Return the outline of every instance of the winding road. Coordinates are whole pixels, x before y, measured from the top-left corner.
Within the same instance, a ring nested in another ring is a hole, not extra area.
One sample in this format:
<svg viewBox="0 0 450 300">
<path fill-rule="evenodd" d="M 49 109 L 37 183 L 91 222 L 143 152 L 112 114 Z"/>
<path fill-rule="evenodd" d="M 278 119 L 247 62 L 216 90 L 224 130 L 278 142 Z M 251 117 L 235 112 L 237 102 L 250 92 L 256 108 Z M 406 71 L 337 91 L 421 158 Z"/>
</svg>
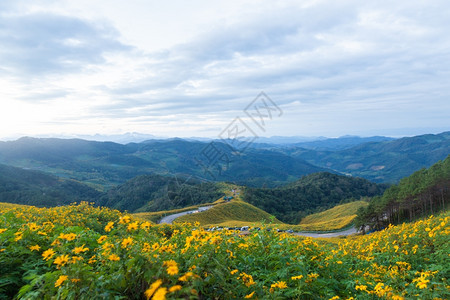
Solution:
<svg viewBox="0 0 450 300">
<path fill-rule="evenodd" d="M 357 233 L 357 231 L 355 228 L 351 228 L 346 230 L 328 233 L 321 233 L 299 232 L 294 232 L 293 234 L 301 236 L 316 238 L 328 238 L 341 236 L 345 236 Z M 159 221 L 158 224 L 172 224 L 173 221 L 179 217 L 196 212 L 198 213 L 201 212 L 208 210 L 214 206 L 206 206 L 204 207 L 200 207 L 199 209 L 195 210 L 187 211 L 166 216 Z"/>
<path fill-rule="evenodd" d="M 160 224 L 172 224 L 172 223 L 175 219 L 184 215 L 190 214 L 196 212 L 202 212 L 207 210 L 213 207 L 214 206 L 206 206 L 204 207 L 200 207 L 199 209 L 188 211 L 183 212 L 170 215 L 163 218 L 157 223 Z"/>
</svg>

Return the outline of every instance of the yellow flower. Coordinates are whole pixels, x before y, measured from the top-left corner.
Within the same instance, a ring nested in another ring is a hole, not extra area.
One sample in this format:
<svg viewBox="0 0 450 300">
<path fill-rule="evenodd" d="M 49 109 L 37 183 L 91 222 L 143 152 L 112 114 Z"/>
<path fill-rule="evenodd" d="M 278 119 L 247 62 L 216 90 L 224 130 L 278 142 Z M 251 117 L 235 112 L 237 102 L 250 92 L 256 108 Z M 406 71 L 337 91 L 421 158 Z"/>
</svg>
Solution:
<svg viewBox="0 0 450 300">
<path fill-rule="evenodd" d="M 108 259 L 111 261 L 119 261 L 120 259 L 120 257 L 115 254 L 112 254 L 108 256 Z"/>
<path fill-rule="evenodd" d="M 39 227 L 34 223 L 29 223 L 28 226 L 31 231 L 34 231 L 38 229 Z"/>
<path fill-rule="evenodd" d="M 158 279 L 158 280 L 151 284 L 151 285 L 144 293 L 147 299 L 147 300 L 151 298 L 155 291 L 161 286 L 162 282 L 162 280 Z"/>
<path fill-rule="evenodd" d="M 251 287 L 250 286 L 255 284 L 255 283 L 253 279 L 252 275 L 247 274 L 244 272 L 243 272 L 239 275 L 238 279 L 242 279 L 242 280 L 247 287 Z"/>
<path fill-rule="evenodd" d="M 21 240 L 23 237 L 22 232 L 17 232 L 15 233 L 16 237 L 14 240 L 17 241 Z"/>
<path fill-rule="evenodd" d="M 79 261 L 83 260 L 83 257 L 77 256 L 73 256 L 72 259 L 71 263 L 74 264 L 78 262 Z"/>
<path fill-rule="evenodd" d="M 56 282 L 55 283 L 55 287 L 58 287 L 62 285 L 62 283 L 68 279 L 68 276 L 64 275 L 60 275 Z"/>
<path fill-rule="evenodd" d="M 146 221 L 147 222 L 144 222 L 140 225 L 141 229 L 149 229 L 151 227 L 151 223 Z"/>
<path fill-rule="evenodd" d="M 35 251 L 33 250 L 38 251 L 39 251 L 41 247 L 38 245 L 33 245 L 35 246 L 31 246 L 28 248 L 32 251 Z"/>
<path fill-rule="evenodd" d="M 182 281 L 184 282 L 188 280 L 189 278 L 194 276 L 194 273 L 190 272 L 188 272 L 186 273 L 177 280 Z"/>
<path fill-rule="evenodd" d="M 121 244 L 122 248 L 126 248 L 133 243 L 133 241 L 132 237 L 130 237 L 123 239 L 123 240 Z"/>
<path fill-rule="evenodd" d="M 367 291 L 367 286 L 365 285 L 356 285 L 355 288 L 357 290 L 363 291 Z"/>
<path fill-rule="evenodd" d="M 286 282 L 282 281 L 277 281 L 276 283 L 271 285 L 271 288 L 278 288 L 283 289 L 287 288 L 287 286 Z"/>
<path fill-rule="evenodd" d="M 81 247 L 77 247 L 72 250 L 72 252 L 75 252 L 73 253 L 78 254 L 84 252 L 89 251 L 89 248 L 85 247 L 84 248 L 84 243 Z"/>
<path fill-rule="evenodd" d="M 179 271 L 177 263 L 173 260 L 168 260 L 170 261 L 164 261 L 164 263 L 163 265 L 167 267 L 167 270 L 166 270 L 169 275 L 174 275 L 178 274 Z"/>
<path fill-rule="evenodd" d="M 108 223 L 105 227 L 105 229 L 104 227 L 105 232 L 110 232 L 112 230 L 114 223 L 115 222 L 108 222 Z"/>
<path fill-rule="evenodd" d="M 339 296 L 335 296 L 329 299 L 330 300 L 337 300 L 341 298 Z"/>
<path fill-rule="evenodd" d="M 58 237 L 60 239 L 66 239 L 67 241 L 71 241 L 75 239 L 77 236 L 77 235 L 73 233 L 65 234 L 61 233 Z"/>
<path fill-rule="evenodd" d="M 48 260 L 55 254 L 54 250 L 50 248 L 50 249 L 47 250 L 42 253 L 43 258 L 44 260 Z"/>
<path fill-rule="evenodd" d="M 423 289 L 427 287 L 427 282 L 428 284 L 429 280 L 427 280 L 424 278 L 419 278 L 421 279 L 417 282 L 416 287 L 420 288 L 418 289 Z"/>
<path fill-rule="evenodd" d="M 246 299 L 248 299 L 252 298 L 255 293 L 255 291 L 253 291 L 253 292 L 249 294 L 244 297 Z"/>
<path fill-rule="evenodd" d="M 0 234 L 6 231 L 7 229 L 4 228 L 0 228 Z"/>
<path fill-rule="evenodd" d="M 291 280 L 299 280 L 303 278 L 303 275 L 297 275 L 299 276 L 295 276 L 291 277 Z"/>
<path fill-rule="evenodd" d="M 103 244 L 102 247 L 103 250 L 108 251 L 113 248 L 114 248 L 114 245 L 108 242 L 107 242 Z"/>
<path fill-rule="evenodd" d="M 171 286 L 173 287 L 169 288 L 168 292 L 169 290 L 169 293 L 172 293 L 178 291 L 182 289 L 182 286 L 180 285 L 174 285 L 176 286 Z"/>
<path fill-rule="evenodd" d="M 106 235 L 102 235 L 101 237 L 97 239 L 97 241 L 100 245 L 102 243 L 106 240 L 107 236 Z"/>
<path fill-rule="evenodd" d="M 119 224 L 125 224 L 130 222 L 130 216 L 122 216 L 124 217 L 120 217 L 119 222 Z"/>
<path fill-rule="evenodd" d="M 233 275 L 239 271 L 236 269 L 234 270 L 233 270 L 229 273 L 232 275 Z"/>
<path fill-rule="evenodd" d="M 152 299 L 155 300 L 164 300 L 166 299 L 165 295 L 167 294 L 167 288 L 163 287 L 162 287 L 160 288 L 159 288 L 153 296 Z"/>
<path fill-rule="evenodd" d="M 88 263 L 91 264 L 95 263 L 97 260 L 95 258 L 97 257 L 94 255 L 89 259 Z"/>
<path fill-rule="evenodd" d="M 59 256 L 55 259 L 53 263 L 57 265 L 58 267 L 63 266 L 68 263 L 69 259 L 69 256 L 67 255 L 62 255 L 60 256 Z"/>
<path fill-rule="evenodd" d="M 127 231 L 130 231 L 138 229 L 138 221 L 135 222 L 131 223 L 130 223 L 127 228 Z"/>
</svg>

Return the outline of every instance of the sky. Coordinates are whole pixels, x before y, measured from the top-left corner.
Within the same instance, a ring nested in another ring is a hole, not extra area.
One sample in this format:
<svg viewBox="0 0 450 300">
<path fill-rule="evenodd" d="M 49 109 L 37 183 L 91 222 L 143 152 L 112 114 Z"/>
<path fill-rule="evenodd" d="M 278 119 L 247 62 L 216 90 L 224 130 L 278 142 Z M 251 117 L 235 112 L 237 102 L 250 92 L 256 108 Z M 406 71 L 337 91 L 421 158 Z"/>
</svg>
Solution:
<svg viewBox="0 0 450 300">
<path fill-rule="evenodd" d="M 168 137 L 224 137 L 234 130 L 256 136 L 324 136 L 361 135 L 409 136 L 450 130 L 450 1 L 298 1 L 211 1 L 79 0 L 75 1 L 55 0 L 0 0 L 0 141 L 25 136 L 70 137 L 84 135 L 115 135 L 133 132 Z"/>
</svg>

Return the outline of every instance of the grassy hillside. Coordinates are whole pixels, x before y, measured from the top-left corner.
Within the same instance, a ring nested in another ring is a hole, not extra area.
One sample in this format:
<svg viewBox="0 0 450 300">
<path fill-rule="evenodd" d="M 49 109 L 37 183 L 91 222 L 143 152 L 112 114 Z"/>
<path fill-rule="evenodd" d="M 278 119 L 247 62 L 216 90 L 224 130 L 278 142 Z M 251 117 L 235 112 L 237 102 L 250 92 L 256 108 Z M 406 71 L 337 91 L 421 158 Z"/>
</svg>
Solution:
<svg viewBox="0 0 450 300">
<path fill-rule="evenodd" d="M 186 215 L 176 219 L 175 222 L 179 223 L 188 222 L 200 222 L 200 226 L 211 225 L 225 224 L 228 226 L 233 226 L 233 224 L 240 225 L 249 223 L 262 222 L 267 222 L 271 221 L 275 223 L 282 223 L 266 212 L 252 205 L 242 201 L 237 200 L 235 201 L 231 201 L 227 203 L 218 204 L 212 208 L 206 211 L 194 214 Z"/>
<path fill-rule="evenodd" d="M 301 230 L 313 231 L 328 230 L 336 230 L 344 228 L 350 225 L 354 220 L 356 218 L 358 209 L 362 207 L 366 207 L 368 204 L 368 202 L 362 201 L 354 201 L 356 202 L 345 203 L 347 204 L 338 205 L 328 210 L 315 214 L 309 215 L 302 219 L 297 228 Z"/>
<path fill-rule="evenodd" d="M 239 299 L 449 299 L 448 281 L 449 275 L 448 250 L 450 246 L 448 235 L 450 216 L 448 212 L 413 223 L 394 226 L 373 234 L 330 241 L 306 238 L 264 230 L 245 236 L 228 231 L 209 232 L 193 225 L 153 225 L 113 210 L 81 204 L 47 209 L 27 206 L 23 207 L 0 208 L 0 299 Z"/>
</svg>

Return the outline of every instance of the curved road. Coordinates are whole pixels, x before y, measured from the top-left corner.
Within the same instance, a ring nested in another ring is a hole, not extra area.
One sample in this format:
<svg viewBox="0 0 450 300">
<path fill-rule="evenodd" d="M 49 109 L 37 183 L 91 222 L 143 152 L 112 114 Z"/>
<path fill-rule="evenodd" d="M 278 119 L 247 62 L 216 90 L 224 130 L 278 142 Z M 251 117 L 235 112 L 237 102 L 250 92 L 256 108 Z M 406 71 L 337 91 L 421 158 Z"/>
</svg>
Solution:
<svg viewBox="0 0 450 300">
<path fill-rule="evenodd" d="M 163 218 L 157 223 L 160 224 L 172 224 L 172 223 L 176 218 L 198 211 L 198 212 L 202 212 L 207 210 L 213 207 L 214 206 L 206 206 L 204 207 L 200 207 L 199 209 L 183 212 L 170 215 Z"/>
<path fill-rule="evenodd" d="M 315 233 L 299 232 L 295 232 L 292 234 L 303 236 L 317 238 L 328 238 L 332 237 L 345 236 L 357 233 L 357 231 L 355 228 L 351 228 L 343 231 L 334 232 L 330 233 Z"/>
<path fill-rule="evenodd" d="M 316 238 L 328 238 L 332 237 L 345 236 L 357 233 L 357 231 L 355 228 L 351 228 L 346 230 L 342 231 L 327 233 L 320 233 L 298 232 L 294 232 L 293 234 L 301 236 Z M 207 210 L 213 207 L 214 206 L 207 206 L 203 207 L 198 208 L 200 209 L 195 210 L 187 211 L 170 215 L 163 218 L 157 223 L 159 224 L 172 224 L 173 221 L 177 218 L 197 211 L 198 212 L 202 212 Z"/>
</svg>

